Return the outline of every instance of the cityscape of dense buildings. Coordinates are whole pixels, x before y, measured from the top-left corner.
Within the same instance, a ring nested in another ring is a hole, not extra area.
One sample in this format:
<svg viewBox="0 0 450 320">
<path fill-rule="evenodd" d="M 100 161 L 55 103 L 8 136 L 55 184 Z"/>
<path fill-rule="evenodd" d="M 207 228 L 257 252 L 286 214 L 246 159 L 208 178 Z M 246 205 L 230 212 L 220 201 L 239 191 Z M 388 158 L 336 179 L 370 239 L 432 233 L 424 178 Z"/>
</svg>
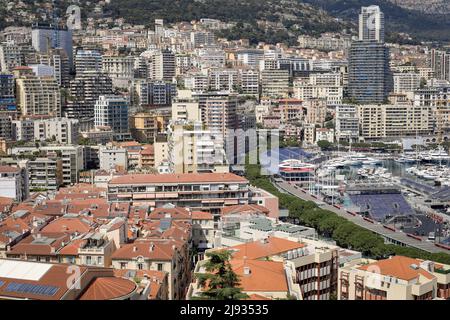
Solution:
<svg viewBox="0 0 450 320">
<path fill-rule="evenodd" d="M 73 300 L 181 300 L 204 299 L 216 289 L 238 290 L 244 300 L 446 300 L 450 298 L 450 67 L 450 52 L 447 47 L 388 43 L 385 31 L 389 27 L 379 6 L 362 7 L 356 36 L 342 29 L 315 37 L 306 34 L 294 39 L 295 45 L 261 42 L 255 45 L 246 39 L 233 40 L 218 36 L 217 29 L 234 27 L 214 18 L 167 24 L 162 16 L 149 27 L 120 20 L 97 26 L 92 19 L 80 30 L 54 22 L 35 21 L 31 27 L 10 27 L 0 30 L 0 299 Z M 234 287 L 213 288 L 217 270 L 209 268 L 218 258 L 238 280 Z M 352 232 L 343 237 L 336 231 L 341 223 L 358 229 L 356 242 L 351 244 Z M 79 273 L 77 281 L 70 282 L 73 269 Z"/>
</svg>

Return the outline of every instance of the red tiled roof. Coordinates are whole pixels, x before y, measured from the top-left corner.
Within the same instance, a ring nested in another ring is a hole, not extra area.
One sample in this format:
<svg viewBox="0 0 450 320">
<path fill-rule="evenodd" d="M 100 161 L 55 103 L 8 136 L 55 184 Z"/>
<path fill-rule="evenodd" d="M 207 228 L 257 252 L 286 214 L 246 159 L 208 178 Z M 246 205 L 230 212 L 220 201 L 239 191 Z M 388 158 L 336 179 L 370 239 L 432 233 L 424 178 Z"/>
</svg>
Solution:
<svg viewBox="0 0 450 320">
<path fill-rule="evenodd" d="M 254 292 L 288 292 L 288 285 L 283 262 L 252 260 L 231 259 L 230 263 L 233 270 L 239 277 L 240 281 L 240 285 L 243 289 L 243 291 Z M 245 266 L 250 269 L 250 274 L 246 275 L 244 271 Z"/>
<path fill-rule="evenodd" d="M 93 227 L 89 220 L 84 219 L 81 215 L 80 217 L 76 217 L 72 218 L 64 217 L 57 219 L 53 221 L 41 230 L 43 232 L 57 232 L 72 233 L 76 232 L 83 233 L 90 232 Z"/>
<path fill-rule="evenodd" d="M 158 220 L 164 218 L 165 218 L 166 215 L 170 215 L 171 218 L 175 220 L 178 219 L 183 219 L 190 220 L 191 218 L 191 213 L 186 209 L 182 207 L 176 207 L 174 208 L 156 208 L 149 214 L 148 218 L 152 220 Z"/>
<path fill-rule="evenodd" d="M 7 166 L 0 166 L 0 173 L 16 173 L 20 171 L 21 169 L 17 167 Z"/>
<path fill-rule="evenodd" d="M 221 210 L 221 215 L 230 214 L 250 213 L 254 214 L 255 213 L 261 213 L 267 215 L 269 214 L 269 209 L 266 208 L 266 207 L 255 204 L 246 204 L 242 205 L 236 205 L 223 207 Z"/>
<path fill-rule="evenodd" d="M 173 240 L 166 240 L 164 241 L 147 241 L 137 242 L 130 244 L 126 244 L 114 252 L 111 259 L 123 260 L 127 260 L 132 259 L 139 256 L 143 256 L 145 258 L 153 260 L 165 260 L 169 261 L 172 260 L 174 250 L 173 246 L 177 243 Z"/>
<path fill-rule="evenodd" d="M 118 300 L 127 298 L 135 292 L 138 286 L 132 281 L 127 279 L 122 278 L 110 277 L 99 277 L 94 280 L 89 286 L 88 288 L 78 300 Z"/>
<path fill-rule="evenodd" d="M 197 211 L 193 211 L 192 214 L 192 219 L 197 220 L 212 220 L 214 219 L 212 214 L 208 212 Z"/>
<path fill-rule="evenodd" d="M 432 274 L 421 268 L 415 269 L 411 268 L 414 263 L 418 267 L 422 261 L 420 260 L 407 257 L 403 256 L 394 256 L 389 259 L 380 260 L 370 264 L 358 267 L 358 269 L 370 272 L 375 272 L 387 276 L 392 276 L 401 279 L 409 281 L 418 277 L 421 275 L 429 279 L 433 279 L 434 277 Z"/>
<path fill-rule="evenodd" d="M 181 183 L 208 183 L 213 182 L 222 183 L 220 182 L 227 183 L 234 182 L 239 183 L 248 182 L 248 180 L 240 176 L 230 173 L 204 173 L 200 174 L 196 173 L 191 173 L 187 174 L 139 174 L 129 175 L 113 178 L 110 182 L 111 185 L 118 184 L 144 184 L 167 183 L 172 183 L 176 184 Z"/>
</svg>

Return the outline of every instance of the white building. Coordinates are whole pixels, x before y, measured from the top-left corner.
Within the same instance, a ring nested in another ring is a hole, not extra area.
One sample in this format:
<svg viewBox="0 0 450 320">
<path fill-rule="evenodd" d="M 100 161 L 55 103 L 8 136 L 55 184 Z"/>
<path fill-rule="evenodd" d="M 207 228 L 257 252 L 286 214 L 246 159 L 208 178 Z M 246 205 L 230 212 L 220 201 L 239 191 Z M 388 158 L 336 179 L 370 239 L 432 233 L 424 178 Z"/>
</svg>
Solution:
<svg viewBox="0 0 450 320">
<path fill-rule="evenodd" d="M 327 141 L 331 143 L 334 143 L 334 129 L 324 128 L 316 128 L 316 133 L 315 140 L 316 138 L 316 143 L 319 141 Z"/>
<path fill-rule="evenodd" d="M 99 150 L 100 169 L 103 170 L 110 171 L 119 168 L 122 170 L 128 170 L 128 153 L 126 149 L 118 147 L 110 146 L 101 146 Z"/>
<path fill-rule="evenodd" d="M 0 197 L 4 197 L 11 198 L 19 202 L 24 201 L 28 196 L 28 171 L 24 168 L 9 166 L 0 166 Z"/>
<path fill-rule="evenodd" d="M 314 98 L 327 98 L 327 105 L 336 105 L 342 103 L 344 86 L 343 88 L 343 81 L 342 74 L 338 73 L 324 73 L 322 74 L 311 74 L 309 78 L 305 79 L 297 79 L 294 83 L 294 94 L 295 98 L 303 100 Z"/>
<path fill-rule="evenodd" d="M 421 78 L 420 74 L 411 72 L 409 73 L 396 73 L 393 75 L 394 85 L 394 93 L 403 94 L 407 94 L 408 98 L 412 100 L 414 97 L 414 92 L 420 88 Z"/>
<path fill-rule="evenodd" d="M 13 121 L 13 132 L 17 140 L 29 141 L 40 140 L 40 141 L 47 140 L 52 140 L 61 144 L 77 144 L 79 132 L 79 123 L 77 119 L 59 118 L 52 118 L 48 119 L 26 119 Z"/>
<path fill-rule="evenodd" d="M 358 111 L 356 106 L 348 105 L 337 105 L 336 108 L 336 117 L 335 115 L 336 123 L 336 140 L 347 139 L 358 139 L 359 135 L 359 124 Z"/>
<path fill-rule="evenodd" d="M 129 103 L 128 99 L 122 96 L 114 95 L 107 95 L 105 96 L 100 96 L 95 105 L 94 112 L 95 113 L 94 122 L 96 127 L 109 127 L 116 133 L 125 133 L 129 132 L 129 126 L 128 111 Z"/>
</svg>

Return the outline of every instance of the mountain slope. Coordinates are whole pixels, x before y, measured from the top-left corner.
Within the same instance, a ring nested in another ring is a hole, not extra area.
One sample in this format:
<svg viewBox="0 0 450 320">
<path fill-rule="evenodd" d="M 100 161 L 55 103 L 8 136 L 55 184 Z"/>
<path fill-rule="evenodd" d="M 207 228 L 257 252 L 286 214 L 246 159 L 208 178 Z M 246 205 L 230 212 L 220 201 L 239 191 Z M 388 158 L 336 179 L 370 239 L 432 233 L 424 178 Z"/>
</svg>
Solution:
<svg viewBox="0 0 450 320">
<path fill-rule="evenodd" d="M 427 1 L 419 0 L 389 0 L 393 3 L 401 7 L 412 10 L 419 10 L 419 11 L 431 14 L 450 14 L 450 5 L 449 0 L 425 0 Z"/>
<path fill-rule="evenodd" d="M 386 22 L 386 32 L 406 32 L 416 37 L 421 40 L 446 41 L 450 41 L 450 14 L 429 14 L 421 12 L 417 10 L 411 10 L 403 8 L 391 2 L 393 0 L 305 0 L 303 1 L 317 6 L 327 11 L 332 15 L 345 19 L 350 19 L 356 23 L 361 6 L 378 5 L 385 14 Z M 422 1 L 423 5 L 428 4 L 428 0 Z"/>
</svg>

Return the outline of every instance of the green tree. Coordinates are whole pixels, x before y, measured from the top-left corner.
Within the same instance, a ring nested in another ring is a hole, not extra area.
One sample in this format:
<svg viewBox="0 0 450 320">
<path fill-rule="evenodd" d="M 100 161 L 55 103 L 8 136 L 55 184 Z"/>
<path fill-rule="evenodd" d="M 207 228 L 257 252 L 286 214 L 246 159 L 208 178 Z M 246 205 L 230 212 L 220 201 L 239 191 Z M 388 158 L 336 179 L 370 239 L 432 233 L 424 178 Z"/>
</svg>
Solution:
<svg viewBox="0 0 450 320">
<path fill-rule="evenodd" d="M 318 147 L 322 149 L 323 150 L 328 150 L 332 147 L 332 143 L 328 142 L 330 141 L 323 140 L 321 140 L 317 142 Z"/>
<path fill-rule="evenodd" d="M 248 298 L 248 294 L 242 293 L 242 288 L 239 287 L 240 282 L 237 274 L 233 271 L 229 261 L 231 257 L 231 252 L 226 250 L 210 252 L 206 253 L 206 255 L 209 259 L 205 264 L 205 269 L 208 273 L 202 273 L 196 274 L 200 285 L 208 288 L 200 293 L 200 299 L 213 300 L 239 300 Z"/>
</svg>

